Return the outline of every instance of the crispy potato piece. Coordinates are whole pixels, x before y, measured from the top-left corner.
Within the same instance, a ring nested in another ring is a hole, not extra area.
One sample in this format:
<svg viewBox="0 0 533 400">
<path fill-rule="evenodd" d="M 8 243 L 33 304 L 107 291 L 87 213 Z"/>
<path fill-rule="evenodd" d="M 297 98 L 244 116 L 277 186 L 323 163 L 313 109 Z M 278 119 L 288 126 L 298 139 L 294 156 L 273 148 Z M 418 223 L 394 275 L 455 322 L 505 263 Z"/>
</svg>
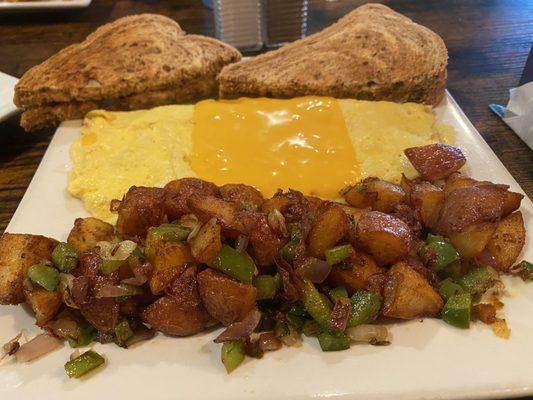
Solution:
<svg viewBox="0 0 533 400">
<path fill-rule="evenodd" d="M 225 325 L 241 320 L 247 313 L 255 307 L 257 292 L 255 286 L 240 283 L 232 279 L 220 272 L 208 268 L 198 274 L 199 292 L 205 307 L 211 316 Z"/>
<path fill-rule="evenodd" d="M 450 242 L 452 243 L 463 260 L 471 260 L 482 252 L 493 235 L 497 225 L 496 223 L 480 223 L 469 226 L 461 232 L 454 233 L 448 237 Z"/>
<path fill-rule="evenodd" d="M 408 198 L 409 198 L 411 189 L 414 186 L 415 182 L 415 181 L 408 178 L 402 173 L 400 182 L 400 186 L 403 190 L 407 197 Z"/>
<path fill-rule="evenodd" d="M 422 182 L 413 186 L 410 193 L 410 201 L 417 210 L 419 212 L 421 220 L 424 226 L 429 229 L 433 229 L 437 222 L 444 200 L 444 191 L 428 182 Z"/>
<path fill-rule="evenodd" d="M 392 211 L 395 205 L 403 201 L 405 197 L 405 193 L 402 187 L 387 181 L 382 180 L 375 178 L 368 178 L 352 187 L 344 196 L 349 205 L 360 208 L 370 207 L 374 210 L 388 213 Z"/>
<path fill-rule="evenodd" d="M 93 247 L 100 241 L 111 241 L 115 238 L 114 227 L 110 224 L 93 217 L 89 217 L 87 218 L 77 218 L 72 229 L 69 234 L 67 241 L 70 244 L 79 252 L 84 251 Z"/>
<path fill-rule="evenodd" d="M 130 239 L 135 241 L 139 241 L 146 236 L 148 227 L 159 226 L 163 222 L 164 214 L 164 201 L 165 191 L 161 188 L 151 187 L 153 188 L 132 186 L 128 191 L 122 201 L 118 209 L 117 231 L 120 237 L 124 239 Z"/>
<path fill-rule="evenodd" d="M 333 247 L 347 234 L 348 228 L 348 217 L 341 207 L 333 203 L 327 203 L 319 209 L 318 214 L 313 221 L 308 237 L 308 250 L 311 255 L 315 257 L 324 259 L 324 252 Z"/>
<path fill-rule="evenodd" d="M 502 210 L 502 216 L 504 217 L 509 215 L 520 208 L 520 206 L 521 202 L 524 197 L 522 194 L 508 191 L 506 194 L 506 198 L 505 198 Z"/>
<path fill-rule="evenodd" d="M 478 181 L 472 178 L 465 176 L 458 172 L 452 174 L 446 179 L 444 187 L 445 196 L 447 196 L 453 191 L 464 187 L 481 185 L 485 184 L 489 184 L 491 182 L 482 181 Z"/>
<path fill-rule="evenodd" d="M 23 291 L 23 281 L 25 278 L 29 267 L 45 260 L 50 260 L 52 252 L 58 242 L 54 239 L 36 235 L 4 233 L 0 240 L 0 304 L 18 304 L 25 301 L 25 297 Z"/>
<path fill-rule="evenodd" d="M 203 222 L 207 222 L 212 218 L 216 218 L 216 219 L 226 234 L 235 235 L 248 232 L 241 217 L 240 209 L 237 204 L 225 201 L 217 197 L 208 195 L 192 194 L 188 200 L 188 205 L 192 212 Z"/>
<path fill-rule="evenodd" d="M 485 248 L 477 258 L 478 265 L 490 265 L 502 271 L 507 272 L 515 263 L 525 243 L 526 232 L 522 215 L 520 211 L 518 211 L 509 215 L 501 220 L 487 244 Z"/>
<path fill-rule="evenodd" d="M 413 238 L 408 225 L 404 222 L 387 214 L 376 211 L 373 211 L 363 214 L 357 225 L 356 230 L 357 240 L 365 250 L 371 254 L 378 263 L 382 265 L 390 263 L 409 254 L 413 242 Z"/>
<path fill-rule="evenodd" d="M 216 258 L 222 247 L 221 236 L 221 230 L 220 226 L 217 222 L 216 218 L 212 218 L 202 226 L 197 235 L 190 241 L 191 253 L 195 260 L 201 263 L 213 266 Z"/>
<path fill-rule="evenodd" d="M 349 205 L 353 207 L 362 208 L 373 207 L 378 199 L 378 193 L 374 191 L 369 190 L 367 186 L 363 183 L 360 183 L 351 187 L 348 191 L 344 193 L 344 197 L 346 201 Z"/>
<path fill-rule="evenodd" d="M 283 215 L 287 223 L 298 222 L 310 215 L 316 215 L 318 207 L 323 201 L 319 201 L 315 198 L 304 196 L 301 192 L 292 190 L 286 193 L 281 192 L 281 189 L 270 199 L 265 200 L 261 206 L 260 211 L 267 214 L 277 208 Z"/>
<path fill-rule="evenodd" d="M 42 288 L 36 288 L 32 291 L 24 290 L 25 297 L 27 302 L 35 313 L 37 325 L 42 327 L 55 317 L 62 305 L 62 298 L 59 291 L 50 292 Z"/>
<path fill-rule="evenodd" d="M 358 289 L 363 289 L 367 287 L 369 277 L 375 274 L 385 272 L 385 269 L 377 265 L 377 264 L 371 256 L 361 252 L 355 252 L 351 260 L 350 259 L 351 269 L 346 269 L 337 265 L 333 266 L 327 280 L 330 285 L 336 287 L 344 287 L 351 295 Z"/>
<path fill-rule="evenodd" d="M 356 224 L 364 213 L 370 211 L 370 208 L 364 208 L 362 209 L 349 206 L 343 204 L 335 203 L 339 206 L 339 208 L 340 206 L 347 216 L 353 218 L 353 220 Z"/>
<path fill-rule="evenodd" d="M 449 193 L 445 198 L 435 230 L 440 234 L 446 236 L 450 236 L 455 233 L 461 232 L 471 225 L 487 222 L 497 222 L 501 217 L 506 195 L 507 186 L 503 185 L 488 184 L 484 184 L 479 186 L 468 186 L 456 189 Z"/>
<path fill-rule="evenodd" d="M 273 228 L 268 224 L 267 217 L 263 214 L 257 214 L 255 217 L 255 223 L 250 229 L 249 239 L 252 250 L 253 256 L 258 266 L 268 266 L 274 264 L 274 259 L 286 241 L 279 238 Z"/>
<path fill-rule="evenodd" d="M 219 196 L 219 189 L 214 183 L 195 178 L 182 178 L 169 182 L 164 189 L 165 193 L 164 208 L 169 220 L 172 221 L 179 219 L 183 215 L 191 213 L 190 209 L 187 202 L 189 197 L 194 193 L 215 196 Z"/>
<path fill-rule="evenodd" d="M 221 196 L 224 200 L 238 204 L 240 208 L 246 211 L 254 212 L 258 210 L 264 201 L 262 194 L 258 190 L 251 186 L 242 184 L 227 184 L 220 187 L 220 192 Z"/>
<path fill-rule="evenodd" d="M 409 148 L 404 150 L 404 153 L 422 178 L 433 181 L 445 178 L 458 170 L 466 163 L 466 158 L 458 147 L 437 143 L 424 146 Z"/>
<path fill-rule="evenodd" d="M 383 295 L 384 301 L 382 311 L 383 316 L 404 319 L 410 319 L 422 317 L 433 317 L 438 315 L 443 306 L 443 300 L 438 293 L 423 276 L 411 268 L 407 263 L 402 261 L 394 264 L 387 274 L 387 280 L 383 287 Z"/>
<path fill-rule="evenodd" d="M 159 299 L 150 305 L 143 311 L 142 316 L 143 320 L 152 326 L 151 327 L 168 335 L 177 336 L 188 336 L 202 331 L 209 326 L 213 325 L 214 321 L 208 313 L 202 303 L 198 290 L 197 274 L 198 266 L 193 264 L 186 268 L 182 274 L 174 280 L 167 295 Z"/>
<path fill-rule="evenodd" d="M 193 262 L 193 258 L 187 244 L 182 242 L 159 241 L 152 243 L 153 247 L 148 254 L 150 254 L 149 260 L 153 267 L 152 277 L 148 280 L 150 289 L 153 294 L 159 294 L 178 276 L 185 270 L 187 263 Z"/>
</svg>

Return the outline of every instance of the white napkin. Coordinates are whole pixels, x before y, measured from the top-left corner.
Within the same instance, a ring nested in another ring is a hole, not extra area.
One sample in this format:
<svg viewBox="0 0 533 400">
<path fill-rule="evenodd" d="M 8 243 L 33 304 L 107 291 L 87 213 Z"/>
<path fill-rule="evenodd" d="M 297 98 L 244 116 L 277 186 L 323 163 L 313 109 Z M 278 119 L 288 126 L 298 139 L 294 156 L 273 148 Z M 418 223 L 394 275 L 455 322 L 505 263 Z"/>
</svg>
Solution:
<svg viewBox="0 0 533 400">
<path fill-rule="evenodd" d="M 510 89 L 510 98 L 505 115 L 502 119 L 532 150 L 533 148 L 533 82 L 530 82 L 519 87 Z"/>
</svg>

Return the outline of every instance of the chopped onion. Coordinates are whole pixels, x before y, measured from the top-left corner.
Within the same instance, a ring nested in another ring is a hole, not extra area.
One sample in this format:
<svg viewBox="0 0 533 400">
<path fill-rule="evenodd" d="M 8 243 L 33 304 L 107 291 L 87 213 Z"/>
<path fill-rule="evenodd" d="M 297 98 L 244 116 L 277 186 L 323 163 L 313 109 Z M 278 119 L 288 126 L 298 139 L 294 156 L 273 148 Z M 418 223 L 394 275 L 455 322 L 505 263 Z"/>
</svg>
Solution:
<svg viewBox="0 0 533 400">
<path fill-rule="evenodd" d="M 276 208 L 268 213 L 267 219 L 268 223 L 272 229 L 283 237 L 288 237 L 289 233 L 287 229 L 285 219 L 281 212 Z"/>
<path fill-rule="evenodd" d="M 35 337 L 27 343 L 23 344 L 20 348 L 15 354 L 15 356 L 18 362 L 28 362 L 32 360 L 42 356 L 52 351 L 57 349 L 63 345 L 60 340 L 48 334 L 44 333 Z"/>
<path fill-rule="evenodd" d="M 75 277 L 70 274 L 60 273 L 59 276 L 60 281 L 59 284 L 59 290 L 61 294 L 63 302 L 69 307 L 74 308 L 78 308 L 72 299 L 71 292 L 73 285 Z"/>
<path fill-rule="evenodd" d="M 289 326 L 290 334 L 286 335 L 280 337 L 281 342 L 287 346 L 292 347 L 298 347 L 302 346 L 302 341 L 300 336 L 296 330 L 290 328 Z"/>
<path fill-rule="evenodd" d="M 100 287 L 95 291 L 94 296 L 96 298 L 115 298 L 125 296 L 137 295 L 143 293 L 143 289 L 138 286 L 125 284 L 121 284 L 119 285 L 105 285 Z"/>
<path fill-rule="evenodd" d="M 272 332 L 265 332 L 267 333 L 262 333 L 259 337 L 258 341 L 259 343 L 259 347 L 264 351 L 272 351 L 277 350 L 282 347 L 282 343 L 280 339 Z"/>
<path fill-rule="evenodd" d="M 290 302 L 298 301 L 300 294 L 299 289 L 295 281 L 294 272 L 292 266 L 279 255 L 275 257 L 275 261 L 279 275 L 280 275 L 282 284 L 282 289 L 283 297 Z"/>
<path fill-rule="evenodd" d="M 235 244 L 235 248 L 238 252 L 242 253 L 243 252 L 247 249 L 249 241 L 249 237 L 244 235 L 239 235 L 236 240 Z"/>
<path fill-rule="evenodd" d="M 152 271 L 153 267 L 148 261 L 142 262 L 138 258 L 133 258 L 131 262 L 129 262 L 130 268 L 134 275 L 134 277 L 122 280 L 122 283 L 140 286 L 147 282 Z"/>
<path fill-rule="evenodd" d="M 369 324 L 363 324 L 347 329 L 346 334 L 352 341 L 365 343 L 376 344 L 382 344 L 387 343 L 388 335 L 388 331 L 385 326 Z"/>
<path fill-rule="evenodd" d="M 102 241 L 97 243 L 97 245 L 100 249 L 100 254 L 103 260 L 126 260 L 131 254 L 137 246 L 135 242 L 128 240 L 126 240 L 116 244 L 110 242 Z"/>
<path fill-rule="evenodd" d="M 258 325 L 261 317 L 261 313 L 255 308 L 247 314 L 241 321 L 235 322 L 228 326 L 214 341 L 216 343 L 221 343 L 229 341 L 235 341 L 244 339 L 250 336 Z"/>
<path fill-rule="evenodd" d="M 193 239 L 198 233 L 201 228 L 202 224 L 194 214 L 186 214 L 181 217 L 178 222 L 181 225 L 190 228 L 191 230 L 187 238 L 187 242 Z"/>
<path fill-rule="evenodd" d="M 331 270 L 331 266 L 326 261 L 313 257 L 308 257 L 298 264 L 295 269 L 296 274 L 303 278 L 308 280 L 314 283 L 322 283 L 326 279 L 329 274 Z"/>
<path fill-rule="evenodd" d="M 79 349 L 76 349 L 69 357 L 70 360 L 72 360 L 80 356 L 81 353 L 80 353 Z"/>
</svg>

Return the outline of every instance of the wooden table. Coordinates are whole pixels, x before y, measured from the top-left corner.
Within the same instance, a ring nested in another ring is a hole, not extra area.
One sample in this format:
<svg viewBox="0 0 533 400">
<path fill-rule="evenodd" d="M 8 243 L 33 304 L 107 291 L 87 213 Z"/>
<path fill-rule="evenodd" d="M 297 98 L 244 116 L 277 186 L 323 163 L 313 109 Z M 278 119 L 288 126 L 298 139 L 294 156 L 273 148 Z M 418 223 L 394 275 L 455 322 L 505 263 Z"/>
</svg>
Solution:
<svg viewBox="0 0 533 400">
<path fill-rule="evenodd" d="M 434 0 L 428 1 L 397 0 L 385 2 L 390 6 L 440 34 L 448 46 L 450 58 L 448 88 L 476 127 L 530 197 L 533 195 L 533 152 L 498 118 L 489 111 L 488 103 L 507 104 L 509 88 L 517 84 L 533 40 L 533 2 L 526 0 L 502 1 L 492 0 L 450 1 Z M 200 0 L 94 0 L 89 8 L 59 13 L 44 13 L 9 15 L 0 15 L 0 71 L 19 77 L 29 68 L 41 62 L 65 46 L 80 41 L 98 26 L 125 15 L 146 12 L 162 13 L 175 19 L 189 33 L 215 35 L 212 13 L 201 5 Z M 54 129 L 38 135 L 23 133 L 17 116 L 0 124 L 0 232 L 4 230 L 21 199 L 51 139 Z M 326 1 L 312 0 L 310 4 L 309 32 L 317 32 L 363 2 L 352 0 Z M 66 190 L 60 186 L 56 190 Z"/>
</svg>

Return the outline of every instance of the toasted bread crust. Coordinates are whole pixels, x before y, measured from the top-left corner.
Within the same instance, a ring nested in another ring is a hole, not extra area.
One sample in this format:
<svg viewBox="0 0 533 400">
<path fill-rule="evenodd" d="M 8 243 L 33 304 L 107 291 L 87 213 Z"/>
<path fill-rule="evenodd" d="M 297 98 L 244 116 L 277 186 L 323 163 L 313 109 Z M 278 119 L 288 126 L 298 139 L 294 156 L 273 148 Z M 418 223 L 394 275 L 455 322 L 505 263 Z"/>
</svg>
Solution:
<svg viewBox="0 0 533 400">
<path fill-rule="evenodd" d="M 280 98 L 286 98 L 304 95 L 325 95 L 340 98 L 353 98 L 369 100 L 386 100 L 400 102 L 408 101 L 435 105 L 443 98 L 446 81 L 447 51 L 443 41 L 437 34 L 383 5 L 377 4 L 367 4 L 356 9 L 342 18 L 338 22 L 318 33 L 289 44 L 271 52 L 224 67 L 218 78 L 221 98 L 254 97 L 262 96 Z"/>
<path fill-rule="evenodd" d="M 16 85 L 14 101 L 17 106 L 26 107 L 54 103 L 98 101 L 105 99 L 120 98 L 149 91 L 164 90 L 169 87 L 178 87 L 184 89 L 184 97 L 189 99 L 192 91 L 195 95 L 204 97 L 217 94 L 216 76 L 223 66 L 240 59 L 240 53 L 232 47 L 214 39 L 196 35 L 186 35 L 175 21 L 160 15 L 142 14 L 122 18 L 101 27 L 91 34 L 81 43 L 72 45 L 62 50 L 42 63 L 28 70 Z M 181 100 L 180 96 L 176 95 L 177 102 Z"/>
</svg>

